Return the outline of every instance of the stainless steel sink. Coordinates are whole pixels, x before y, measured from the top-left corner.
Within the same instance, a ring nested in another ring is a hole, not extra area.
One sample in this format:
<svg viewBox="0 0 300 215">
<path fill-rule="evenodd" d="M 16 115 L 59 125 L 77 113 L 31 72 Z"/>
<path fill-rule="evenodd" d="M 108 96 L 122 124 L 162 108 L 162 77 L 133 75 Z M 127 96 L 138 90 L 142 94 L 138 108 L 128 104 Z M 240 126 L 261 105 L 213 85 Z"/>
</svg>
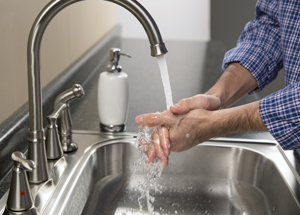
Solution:
<svg viewBox="0 0 300 215">
<path fill-rule="evenodd" d="M 186 152 L 171 154 L 168 167 L 164 169 L 161 177 L 158 181 L 159 192 L 151 191 L 151 195 L 155 197 L 154 205 L 154 211 L 162 215 L 170 214 L 175 215 L 209 215 L 300 215 L 299 195 L 300 191 L 299 177 L 289 166 L 289 162 L 278 145 L 269 142 L 220 138 L 202 144 Z M 142 181 L 142 174 L 138 173 L 133 174 L 132 164 L 139 158 L 139 151 L 135 148 L 133 134 L 127 134 L 115 136 L 93 133 L 80 132 L 74 134 L 74 138 L 79 145 L 78 152 L 68 154 L 54 165 L 57 173 L 53 172 L 53 179 L 48 182 L 35 191 L 35 205 L 40 214 L 55 215 L 95 215 L 116 215 L 149 214 L 145 202 L 141 202 L 144 210 L 140 211 L 138 200 L 141 194 L 138 188 L 138 181 Z M 63 169 L 58 169 L 63 163 Z"/>
<path fill-rule="evenodd" d="M 299 197 L 295 194 L 300 192 L 299 184 L 279 148 L 276 144 L 263 144 L 249 143 L 237 140 L 219 139 L 207 142 L 183 153 L 172 153 L 169 162 L 169 166 L 164 169 L 161 177 L 158 182 L 158 186 L 161 192 L 150 191 L 155 198 L 154 210 L 162 215 L 169 214 L 199 215 L 203 214 L 220 215 L 276 215 L 300 215 Z M 115 140 L 108 140 L 96 143 L 86 149 L 77 164 L 61 184 L 59 184 L 43 214 L 62 214 L 66 215 L 85 214 L 91 215 L 96 214 L 110 215 L 149 214 L 144 203 L 143 212 L 139 211 L 138 199 L 140 195 L 137 182 L 142 180 L 142 174 L 133 174 L 132 164 L 140 157 L 134 145 L 134 138 L 121 138 Z M 67 162 L 76 159 L 76 154 L 65 157 Z"/>
</svg>

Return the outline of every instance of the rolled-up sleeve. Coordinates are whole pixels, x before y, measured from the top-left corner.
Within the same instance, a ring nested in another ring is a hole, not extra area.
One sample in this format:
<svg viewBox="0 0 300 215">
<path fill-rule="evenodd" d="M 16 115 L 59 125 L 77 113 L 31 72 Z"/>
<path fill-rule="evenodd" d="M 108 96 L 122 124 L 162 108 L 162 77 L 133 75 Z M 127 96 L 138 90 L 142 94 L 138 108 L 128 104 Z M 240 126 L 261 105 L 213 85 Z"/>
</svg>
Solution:
<svg viewBox="0 0 300 215">
<path fill-rule="evenodd" d="M 269 131 L 281 146 L 284 150 L 295 149 L 300 147 L 300 83 L 298 82 L 290 85 L 281 90 L 274 93 L 264 98 L 260 102 L 260 114 L 263 121 Z"/>
<path fill-rule="evenodd" d="M 269 83 L 276 78 L 278 72 L 282 67 L 282 53 L 280 45 L 280 34 L 279 23 L 275 19 L 276 14 L 270 8 L 266 8 L 267 5 L 263 1 L 259 1 L 256 6 L 256 20 L 247 23 L 239 39 L 236 47 L 228 51 L 225 55 L 222 67 L 223 72 L 229 64 L 233 62 L 238 62 L 247 69 L 249 70 L 256 80 L 258 84 L 258 88 L 253 91 L 257 92 L 263 89 Z"/>
</svg>

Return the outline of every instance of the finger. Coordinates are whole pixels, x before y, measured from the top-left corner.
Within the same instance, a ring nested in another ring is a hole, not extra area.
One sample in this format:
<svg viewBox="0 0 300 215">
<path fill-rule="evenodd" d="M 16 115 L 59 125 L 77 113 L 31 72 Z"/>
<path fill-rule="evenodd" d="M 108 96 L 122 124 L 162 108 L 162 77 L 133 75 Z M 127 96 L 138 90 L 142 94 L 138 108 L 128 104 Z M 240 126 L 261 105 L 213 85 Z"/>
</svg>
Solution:
<svg viewBox="0 0 300 215">
<path fill-rule="evenodd" d="M 176 117 L 169 111 L 166 111 L 162 113 L 157 113 L 145 114 L 137 116 L 135 119 L 136 124 L 141 126 L 145 126 L 152 127 L 162 125 L 169 126 L 173 124 Z"/>
<path fill-rule="evenodd" d="M 139 142 L 140 142 L 140 144 L 142 147 L 143 152 L 146 153 L 149 149 L 149 145 L 148 141 L 144 138 L 141 138 Z"/>
<path fill-rule="evenodd" d="M 152 135 L 152 137 L 154 144 L 155 151 L 156 155 L 161 162 L 162 162 L 164 167 L 166 167 L 168 164 L 167 156 L 165 155 L 160 143 L 160 137 L 158 133 L 159 132 L 154 132 Z"/>
<path fill-rule="evenodd" d="M 154 145 L 151 145 L 149 150 L 147 154 L 148 160 L 147 158 L 147 163 L 152 163 L 156 157 L 156 155 Z"/>
<path fill-rule="evenodd" d="M 164 153 L 164 155 L 168 157 L 170 154 L 170 148 L 169 133 L 168 129 L 164 126 L 161 126 L 161 128 L 159 132 L 160 138 L 160 143 Z"/>
<path fill-rule="evenodd" d="M 202 109 L 211 110 L 216 110 L 220 108 L 221 102 L 219 98 L 213 95 L 200 94 L 192 97 L 180 100 L 178 103 L 173 106 L 170 107 L 171 112 L 177 114 L 184 114 L 192 110 L 202 108 Z"/>
</svg>

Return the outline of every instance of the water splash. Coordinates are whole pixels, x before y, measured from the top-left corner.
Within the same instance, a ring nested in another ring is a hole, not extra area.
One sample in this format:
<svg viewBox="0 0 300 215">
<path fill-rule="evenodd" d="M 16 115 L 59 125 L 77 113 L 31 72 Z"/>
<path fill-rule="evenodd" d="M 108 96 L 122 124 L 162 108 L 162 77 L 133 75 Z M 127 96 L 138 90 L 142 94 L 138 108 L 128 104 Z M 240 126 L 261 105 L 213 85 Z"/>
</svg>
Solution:
<svg viewBox="0 0 300 215">
<path fill-rule="evenodd" d="M 139 131 L 135 143 L 136 148 L 139 150 L 139 157 L 137 161 L 133 165 L 134 169 L 133 178 L 136 173 L 140 171 L 143 173 L 144 179 L 138 182 L 138 187 L 141 195 L 138 200 L 141 212 L 143 208 L 142 202 L 146 200 L 147 207 L 149 214 L 154 215 L 159 215 L 159 213 L 154 211 L 154 207 L 153 205 L 155 198 L 154 196 L 150 195 L 150 189 L 154 188 L 155 192 L 159 192 L 157 184 L 157 179 L 161 176 L 163 169 L 163 164 L 157 158 L 151 163 L 147 163 L 147 154 L 143 151 L 148 150 L 148 147 L 154 144 L 151 137 L 153 132 L 161 128 L 159 127 L 139 127 Z M 146 143 L 147 141 L 148 145 L 142 144 L 140 143 Z"/>
</svg>

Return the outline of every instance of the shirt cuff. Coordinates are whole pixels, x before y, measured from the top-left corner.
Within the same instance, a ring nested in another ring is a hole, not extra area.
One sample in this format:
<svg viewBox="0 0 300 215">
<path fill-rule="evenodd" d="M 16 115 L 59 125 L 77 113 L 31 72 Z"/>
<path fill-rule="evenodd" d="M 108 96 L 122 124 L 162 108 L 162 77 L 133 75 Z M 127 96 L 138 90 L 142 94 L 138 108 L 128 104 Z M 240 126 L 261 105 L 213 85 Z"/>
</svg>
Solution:
<svg viewBox="0 0 300 215">
<path fill-rule="evenodd" d="M 243 43 L 241 44 L 240 44 L 236 47 L 230 50 L 226 53 L 223 61 L 222 70 L 223 71 L 227 68 L 230 63 L 234 62 L 238 62 L 250 72 L 256 80 L 258 84 L 258 88 L 249 93 L 258 92 L 260 91 L 269 83 L 268 78 L 269 80 L 268 73 L 269 69 L 268 62 L 269 60 L 264 51 L 261 47 L 252 43 Z"/>
<path fill-rule="evenodd" d="M 264 98 L 260 102 L 259 109 L 261 118 L 271 134 L 276 140 L 284 150 L 296 149 L 300 147 L 300 97 L 299 93 L 300 91 L 299 84 L 295 84 L 287 87 L 282 90 L 276 92 Z"/>
</svg>

